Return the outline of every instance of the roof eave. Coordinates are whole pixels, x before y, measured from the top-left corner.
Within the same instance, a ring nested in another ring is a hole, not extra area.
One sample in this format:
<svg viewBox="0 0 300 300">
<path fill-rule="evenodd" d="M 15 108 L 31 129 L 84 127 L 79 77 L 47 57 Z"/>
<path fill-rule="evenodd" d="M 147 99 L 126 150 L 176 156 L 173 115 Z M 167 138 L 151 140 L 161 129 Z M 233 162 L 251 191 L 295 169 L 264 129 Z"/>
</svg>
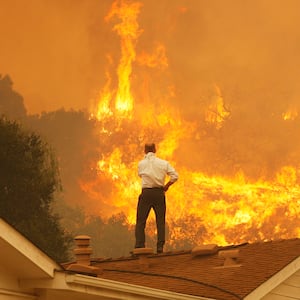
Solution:
<svg viewBox="0 0 300 300">
<path fill-rule="evenodd" d="M 14 228 L 7 223 L 0 217 L 0 230 L 1 234 L 0 238 L 0 242 L 2 246 L 2 251 L 0 259 L 0 264 L 6 265 L 10 267 L 14 266 L 15 271 L 22 277 L 33 277 L 37 276 L 42 277 L 48 277 L 53 278 L 55 269 L 62 269 L 62 267 L 49 257 L 32 243 L 28 240 L 20 233 Z M 23 268 L 25 264 L 28 268 Z M 16 265 L 16 259 L 19 262 Z"/>
<path fill-rule="evenodd" d="M 129 284 L 117 281 L 115 281 L 79 274 L 70 274 L 66 272 L 59 272 L 61 271 L 55 273 L 54 279 L 26 280 L 21 280 L 20 284 L 22 288 L 45 289 L 50 290 L 52 289 L 61 291 L 62 293 L 67 292 L 75 292 L 81 294 L 85 294 L 85 299 L 88 300 L 90 295 L 92 299 L 96 295 L 103 296 L 114 299 L 127 299 L 126 296 L 130 295 L 134 295 L 134 299 L 139 300 L 144 300 L 145 298 L 149 300 L 215 300 L 215 299 L 171 292 L 147 287 Z"/>
<path fill-rule="evenodd" d="M 269 279 L 259 286 L 244 298 L 244 300 L 255 300 L 260 299 L 265 296 L 275 288 L 277 287 L 283 282 L 296 272 L 300 270 L 300 257 L 298 257 L 277 273 Z"/>
</svg>

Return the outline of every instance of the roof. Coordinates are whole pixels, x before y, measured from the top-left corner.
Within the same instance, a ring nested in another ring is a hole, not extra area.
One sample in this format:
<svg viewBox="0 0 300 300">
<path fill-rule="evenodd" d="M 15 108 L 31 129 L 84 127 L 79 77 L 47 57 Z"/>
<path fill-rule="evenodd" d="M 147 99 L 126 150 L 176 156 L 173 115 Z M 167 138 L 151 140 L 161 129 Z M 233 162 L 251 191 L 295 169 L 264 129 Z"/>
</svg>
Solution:
<svg viewBox="0 0 300 300">
<path fill-rule="evenodd" d="M 265 242 L 249 243 L 224 247 L 217 247 L 216 251 L 209 254 L 194 256 L 191 251 L 167 252 L 168 253 L 150 255 L 142 259 L 134 255 L 116 259 L 92 259 L 92 267 L 98 267 L 97 276 L 101 278 L 141 286 L 212 299 L 220 299 L 224 300 L 243 299 L 252 292 L 300 256 L 300 239 L 291 239 L 289 240 L 277 240 Z M 224 266 L 224 258 L 219 255 L 221 251 L 227 251 L 230 250 L 238 250 L 238 257 L 235 265 Z"/>
<path fill-rule="evenodd" d="M 57 264 L 9 225 L 0 218 L 0 246 L 1 250 L 0 263 L 0 281 L 4 284 L 0 291 L 0 295 L 17 295 L 30 299 L 40 299 L 37 295 L 47 293 L 47 299 L 86 300 L 130 299 L 143 300 L 185 300 L 189 299 L 214 300 L 242 299 L 246 300 L 269 299 L 299 299 L 300 253 L 300 239 L 280 240 L 266 242 L 219 247 L 215 245 L 202 245 L 189 251 L 168 252 L 162 254 L 148 255 L 146 249 L 135 250 L 131 256 L 114 259 L 95 258 L 87 261 L 85 255 L 90 252 L 85 236 L 81 236 L 77 244 L 76 255 L 77 261 L 61 265 Z"/>
</svg>

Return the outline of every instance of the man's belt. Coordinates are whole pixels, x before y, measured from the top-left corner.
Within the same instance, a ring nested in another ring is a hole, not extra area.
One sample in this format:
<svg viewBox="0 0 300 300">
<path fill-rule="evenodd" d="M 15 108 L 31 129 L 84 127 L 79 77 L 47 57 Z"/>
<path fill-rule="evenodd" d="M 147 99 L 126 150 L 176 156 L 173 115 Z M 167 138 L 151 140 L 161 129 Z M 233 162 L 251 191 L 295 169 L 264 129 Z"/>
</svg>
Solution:
<svg viewBox="0 0 300 300">
<path fill-rule="evenodd" d="M 162 186 L 159 186 L 155 187 L 143 187 L 142 190 L 164 190 L 164 187 Z"/>
</svg>

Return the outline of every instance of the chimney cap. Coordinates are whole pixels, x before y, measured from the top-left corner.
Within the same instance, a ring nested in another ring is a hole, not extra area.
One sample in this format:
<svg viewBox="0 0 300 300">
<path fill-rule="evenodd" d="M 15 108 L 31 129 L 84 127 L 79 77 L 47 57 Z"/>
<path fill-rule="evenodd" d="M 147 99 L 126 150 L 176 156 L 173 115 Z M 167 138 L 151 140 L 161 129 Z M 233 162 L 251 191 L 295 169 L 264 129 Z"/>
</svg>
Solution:
<svg viewBox="0 0 300 300">
<path fill-rule="evenodd" d="M 90 236 L 86 235 L 79 235 L 75 237 L 74 240 L 89 240 L 92 238 Z"/>
</svg>

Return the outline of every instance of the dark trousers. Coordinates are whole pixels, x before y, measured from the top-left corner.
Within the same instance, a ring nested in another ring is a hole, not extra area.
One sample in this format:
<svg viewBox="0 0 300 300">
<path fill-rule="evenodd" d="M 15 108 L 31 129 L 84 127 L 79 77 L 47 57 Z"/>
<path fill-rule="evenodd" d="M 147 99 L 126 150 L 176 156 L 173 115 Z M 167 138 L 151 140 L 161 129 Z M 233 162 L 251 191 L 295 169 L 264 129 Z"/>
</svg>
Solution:
<svg viewBox="0 0 300 300">
<path fill-rule="evenodd" d="M 135 248 L 145 248 L 145 228 L 147 219 L 152 207 L 154 211 L 156 219 L 157 233 L 157 247 L 163 247 L 165 240 L 165 221 L 166 207 L 165 194 L 163 188 L 147 188 L 142 190 L 138 200 L 137 212 L 135 233 L 136 241 Z"/>
</svg>

